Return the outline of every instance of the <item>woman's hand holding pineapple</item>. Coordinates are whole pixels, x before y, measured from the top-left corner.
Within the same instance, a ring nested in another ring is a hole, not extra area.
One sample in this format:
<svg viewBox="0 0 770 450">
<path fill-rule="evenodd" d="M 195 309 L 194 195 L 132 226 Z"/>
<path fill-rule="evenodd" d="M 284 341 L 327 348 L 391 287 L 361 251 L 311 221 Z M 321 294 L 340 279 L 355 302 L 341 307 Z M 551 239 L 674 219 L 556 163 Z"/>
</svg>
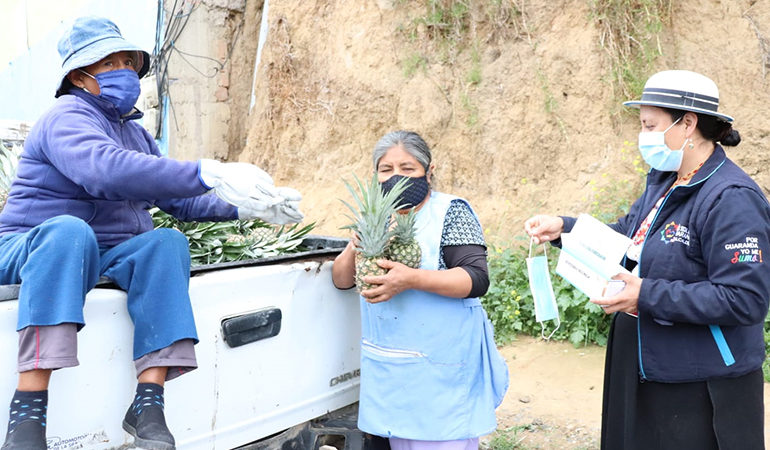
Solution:
<svg viewBox="0 0 770 450">
<path fill-rule="evenodd" d="M 377 303 L 390 300 L 392 297 L 408 289 L 414 288 L 414 281 L 418 273 L 419 269 L 413 269 L 401 263 L 392 261 L 385 259 L 381 259 L 376 262 L 379 267 L 387 271 L 384 275 L 375 275 L 363 277 L 363 281 L 374 287 L 361 291 L 361 295 L 370 303 Z"/>
</svg>

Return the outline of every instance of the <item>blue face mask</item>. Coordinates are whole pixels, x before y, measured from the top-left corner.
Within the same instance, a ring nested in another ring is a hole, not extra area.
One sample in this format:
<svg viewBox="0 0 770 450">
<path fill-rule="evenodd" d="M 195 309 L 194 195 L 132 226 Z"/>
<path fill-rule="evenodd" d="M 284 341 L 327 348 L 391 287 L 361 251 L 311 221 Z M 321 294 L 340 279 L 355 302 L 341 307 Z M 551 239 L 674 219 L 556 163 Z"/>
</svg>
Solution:
<svg viewBox="0 0 770 450">
<path fill-rule="evenodd" d="M 528 273 L 530 290 L 532 294 L 534 302 L 536 321 L 540 322 L 541 326 L 541 336 L 546 340 L 550 339 L 559 327 L 560 323 L 558 308 L 552 286 L 548 264 L 547 256 L 545 252 L 546 245 L 543 246 L 544 251 L 544 255 L 532 257 L 532 247 L 533 241 L 531 239 L 529 256 L 526 260 Z M 546 338 L 545 334 L 545 327 L 544 322 L 550 320 L 557 320 L 557 326 Z"/>
<path fill-rule="evenodd" d="M 639 137 L 638 144 L 641 155 L 645 162 L 654 169 L 661 171 L 677 171 L 681 167 L 686 139 L 680 150 L 671 150 L 665 143 L 665 133 L 673 127 L 681 118 L 675 121 L 665 130 L 661 132 L 656 131 L 644 132 L 639 132 Z"/>
<path fill-rule="evenodd" d="M 101 93 L 97 96 L 115 105 L 121 116 L 125 115 L 132 110 L 138 99 L 140 94 L 140 84 L 137 72 L 132 69 L 120 69 L 100 73 L 94 76 L 82 70 L 82 72 L 97 81 Z"/>
<path fill-rule="evenodd" d="M 398 201 L 399 209 L 404 209 L 411 208 L 421 203 L 427 196 L 430 188 L 427 179 L 427 175 L 420 177 L 408 177 L 401 175 L 393 175 L 387 180 L 381 183 L 382 189 L 386 194 L 393 188 L 398 181 L 404 178 L 410 179 L 406 188 L 399 197 Z"/>
</svg>

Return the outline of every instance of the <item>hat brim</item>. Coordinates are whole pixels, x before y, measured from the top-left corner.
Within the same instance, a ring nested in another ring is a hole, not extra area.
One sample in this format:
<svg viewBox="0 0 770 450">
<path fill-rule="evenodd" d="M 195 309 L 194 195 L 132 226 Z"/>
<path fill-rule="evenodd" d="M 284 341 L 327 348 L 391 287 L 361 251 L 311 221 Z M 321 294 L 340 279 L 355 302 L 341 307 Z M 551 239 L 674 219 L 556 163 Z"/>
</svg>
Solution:
<svg viewBox="0 0 770 450">
<path fill-rule="evenodd" d="M 101 60 L 111 54 L 122 51 L 134 51 L 139 52 L 142 56 L 142 66 L 136 71 L 140 79 L 148 72 L 150 64 L 150 55 L 145 51 L 125 40 L 119 37 L 110 37 L 93 43 L 75 53 L 63 63 L 61 77 L 56 92 L 57 97 L 63 94 L 64 82 L 67 75 L 73 70 L 88 66 Z"/>
<path fill-rule="evenodd" d="M 642 105 L 653 106 L 657 107 L 688 111 L 713 116 L 727 122 L 733 122 L 733 117 L 706 109 L 678 104 L 641 100 L 637 100 L 633 101 L 622 102 L 624 106 L 639 108 Z"/>
</svg>

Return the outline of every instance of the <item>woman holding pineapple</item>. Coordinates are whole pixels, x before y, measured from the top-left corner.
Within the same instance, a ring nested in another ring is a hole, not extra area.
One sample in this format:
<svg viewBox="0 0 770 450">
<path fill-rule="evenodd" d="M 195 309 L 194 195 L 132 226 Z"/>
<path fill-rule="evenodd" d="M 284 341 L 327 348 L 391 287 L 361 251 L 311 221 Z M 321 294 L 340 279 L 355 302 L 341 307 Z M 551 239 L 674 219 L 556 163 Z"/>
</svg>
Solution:
<svg viewBox="0 0 770 450">
<path fill-rule="evenodd" d="M 430 150 L 422 138 L 414 132 L 396 131 L 387 134 L 376 144 L 373 157 L 376 180 L 367 187 L 359 183 L 361 195 L 353 191 L 358 208 L 352 208 L 355 218 L 353 240 L 333 263 L 333 282 L 339 288 L 358 286 L 361 296 L 362 332 L 361 365 L 361 386 L 358 427 L 365 432 L 390 438 L 391 447 L 396 450 L 424 449 L 463 450 L 478 448 L 478 438 L 496 429 L 495 409 L 501 402 L 508 385 L 507 368 L 494 343 L 492 328 L 478 298 L 485 293 L 488 286 L 486 251 L 482 229 L 476 216 L 465 200 L 429 189 L 433 168 Z M 396 213 L 396 226 L 390 227 L 391 216 Z M 407 256 L 403 263 L 398 261 L 399 255 Z"/>
<path fill-rule="evenodd" d="M 40 117 L 28 136 L 7 201 L 0 217 L 0 284 L 20 284 L 17 329 L 19 333 L 18 387 L 10 404 L 8 429 L 2 450 L 45 450 L 48 385 L 53 370 L 77 365 L 77 331 L 84 327 L 83 306 L 86 293 L 105 275 L 127 292 L 127 306 L 134 325 L 134 359 L 138 380 L 137 391 L 123 421 L 123 428 L 134 437 L 137 448 L 174 449 L 174 438 L 166 426 L 163 401 L 164 383 L 197 367 L 194 348 L 197 337 L 188 291 L 190 257 L 187 239 L 174 229 L 154 229 L 148 209 L 154 205 L 182 220 L 220 220 L 260 218 L 275 223 L 298 222 L 302 217 L 297 208 L 299 193 L 287 188 L 276 188 L 267 174 L 251 164 L 202 160 L 195 162 L 162 158 L 153 138 L 134 120 L 143 116 L 134 106 L 140 91 L 139 78 L 149 70 L 149 54 L 124 40 L 117 26 L 106 18 L 86 17 L 78 18 L 58 43 L 63 69 L 54 106 Z M 97 397 L 68 407 L 82 411 Z"/>
</svg>

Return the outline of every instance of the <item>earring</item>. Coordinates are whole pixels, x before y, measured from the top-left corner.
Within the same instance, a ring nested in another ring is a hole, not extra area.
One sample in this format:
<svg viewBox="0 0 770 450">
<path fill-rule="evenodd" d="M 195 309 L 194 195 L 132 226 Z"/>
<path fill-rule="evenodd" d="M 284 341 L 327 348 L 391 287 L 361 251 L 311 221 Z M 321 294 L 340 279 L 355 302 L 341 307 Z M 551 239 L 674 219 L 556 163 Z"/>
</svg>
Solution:
<svg viewBox="0 0 770 450">
<path fill-rule="evenodd" d="M 692 140 L 693 139 L 689 139 L 689 142 L 688 147 L 691 151 L 694 147 L 694 144 Z"/>
</svg>

